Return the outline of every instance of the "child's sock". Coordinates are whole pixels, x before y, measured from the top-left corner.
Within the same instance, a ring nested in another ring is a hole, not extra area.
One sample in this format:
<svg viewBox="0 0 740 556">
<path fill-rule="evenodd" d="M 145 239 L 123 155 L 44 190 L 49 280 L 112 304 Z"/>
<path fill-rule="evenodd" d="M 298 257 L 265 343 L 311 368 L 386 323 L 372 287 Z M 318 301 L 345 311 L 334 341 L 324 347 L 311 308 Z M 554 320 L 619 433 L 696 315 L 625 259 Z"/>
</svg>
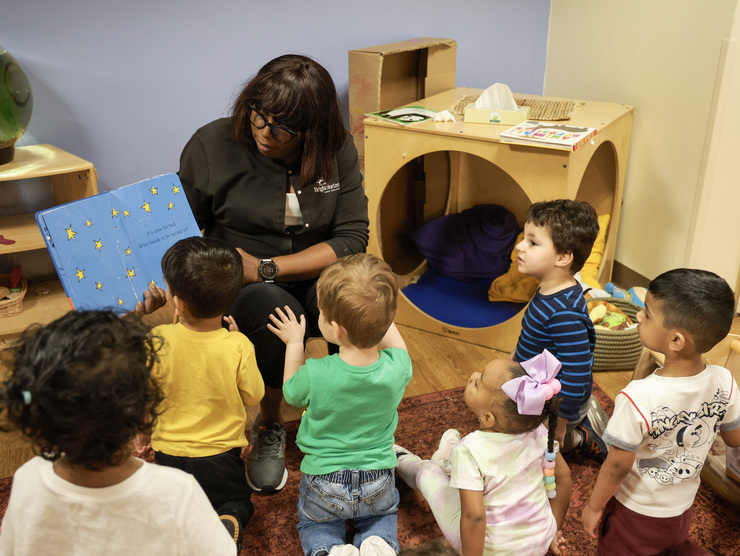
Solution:
<svg viewBox="0 0 740 556">
<path fill-rule="evenodd" d="M 461 438 L 459 431 L 452 429 L 448 429 L 441 437 L 438 450 L 432 455 L 431 460 L 443 468 L 447 475 L 451 475 L 450 457 L 452 449 L 460 442 Z"/>
<path fill-rule="evenodd" d="M 397 456 L 397 465 L 396 469 L 397 475 L 401 477 L 407 485 L 414 489 L 418 489 L 416 482 L 416 476 L 418 472 L 419 465 L 423 460 L 418 456 L 412 453 L 408 450 L 398 445 L 393 444 L 393 449 Z"/>
<path fill-rule="evenodd" d="M 575 429 L 571 433 L 571 439 L 570 444 L 572 448 L 576 448 L 582 445 L 584 438 L 581 432 Z M 565 443 L 568 444 L 568 442 Z"/>
<path fill-rule="evenodd" d="M 327 556 L 356 556 L 360 554 L 359 549 L 353 545 L 349 544 L 343 545 L 337 545 L 333 546 Z"/>
<path fill-rule="evenodd" d="M 391 547 L 385 540 L 378 536 L 374 535 L 366 538 L 361 544 L 359 550 L 360 556 L 396 556 L 396 550 Z"/>
</svg>

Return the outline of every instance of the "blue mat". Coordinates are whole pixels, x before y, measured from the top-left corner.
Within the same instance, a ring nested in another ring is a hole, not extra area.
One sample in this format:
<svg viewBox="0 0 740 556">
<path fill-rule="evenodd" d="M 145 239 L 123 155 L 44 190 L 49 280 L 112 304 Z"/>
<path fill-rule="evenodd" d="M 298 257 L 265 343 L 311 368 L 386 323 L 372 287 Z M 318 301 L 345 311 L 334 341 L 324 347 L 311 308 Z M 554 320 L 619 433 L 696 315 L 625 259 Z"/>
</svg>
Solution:
<svg viewBox="0 0 740 556">
<path fill-rule="evenodd" d="M 443 276 L 433 270 L 429 270 L 420 277 L 416 283 L 410 284 L 402 290 L 412 303 L 425 313 L 445 323 L 456 326 L 470 328 L 483 328 L 501 323 L 516 315 L 527 304 L 508 302 L 490 302 L 487 295 L 492 279 L 486 278 L 474 281 L 461 281 Z"/>
</svg>

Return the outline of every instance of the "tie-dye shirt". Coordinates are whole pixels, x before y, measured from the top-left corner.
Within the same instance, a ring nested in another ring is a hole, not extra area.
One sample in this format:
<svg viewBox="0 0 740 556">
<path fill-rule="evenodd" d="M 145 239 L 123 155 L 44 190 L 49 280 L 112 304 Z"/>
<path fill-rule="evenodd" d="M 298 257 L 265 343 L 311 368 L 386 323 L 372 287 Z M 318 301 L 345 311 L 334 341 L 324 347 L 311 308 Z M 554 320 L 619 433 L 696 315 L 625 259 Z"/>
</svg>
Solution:
<svg viewBox="0 0 740 556">
<path fill-rule="evenodd" d="M 487 521 L 485 554 L 545 554 L 558 529 L 544 488 L 542 467 L 547 441 L 547 429 L 542 425 L 532 431 L 516 435 L 486 431 L 476 431 L 464 437 L 452 450 L 450 487 L 483 492 Z"/>
</svg>

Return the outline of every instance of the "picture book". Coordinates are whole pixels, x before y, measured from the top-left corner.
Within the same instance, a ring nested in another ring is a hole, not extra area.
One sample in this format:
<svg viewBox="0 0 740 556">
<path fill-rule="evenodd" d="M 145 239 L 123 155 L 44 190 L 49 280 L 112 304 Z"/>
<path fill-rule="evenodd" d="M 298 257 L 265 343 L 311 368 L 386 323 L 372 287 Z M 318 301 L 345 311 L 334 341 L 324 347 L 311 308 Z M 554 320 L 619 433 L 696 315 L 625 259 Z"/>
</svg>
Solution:
<svg viewBox="0 0 740 556">
<path fill-rule="evenodd" d="M 545 123 L 537 121 L 528 120 L 499 133 L 501 142 L 538 146 L 570 151 L 575 151 L 587 142 L 592 140 L 597 133 L 597 128 L 572 126 L 560 123 Z"/>
<path fill-rule="evenodd" d="M 152 283 L 164 289 L 160 260 L 165 251 L 180 238 L 201 235 L 177 174 L 170 173 L 35 213 L 36 219 L 67 296 L 74 309 L 110 309 L 122 314 L 132 310 Z"/>
<path fill-rule="evenodd" d="M 420 122 L 431 121 L 438 112 L 421 106 L 406 107 L 367 113 L 364 115 L 382 120 L 389 121 L 403 125 L 407 125 Z"/>
</svg>

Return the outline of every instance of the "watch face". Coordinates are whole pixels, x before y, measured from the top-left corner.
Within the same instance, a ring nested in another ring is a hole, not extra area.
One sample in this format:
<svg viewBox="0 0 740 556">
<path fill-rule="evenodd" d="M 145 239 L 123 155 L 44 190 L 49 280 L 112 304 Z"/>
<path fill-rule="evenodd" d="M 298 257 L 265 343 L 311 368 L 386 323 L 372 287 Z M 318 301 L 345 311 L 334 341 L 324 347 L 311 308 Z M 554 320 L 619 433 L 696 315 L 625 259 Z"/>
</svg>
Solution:
<svg viewBox="0 0 740 556">
<path fill-rule="evenodd" d="M 278 270 L 277 265 L 272 261 L 268 260 L 266 261 L 262 261 L 259 268 L 259 273 L 263 280 L 274 280 L 278 274 Z"/>
</svg>

